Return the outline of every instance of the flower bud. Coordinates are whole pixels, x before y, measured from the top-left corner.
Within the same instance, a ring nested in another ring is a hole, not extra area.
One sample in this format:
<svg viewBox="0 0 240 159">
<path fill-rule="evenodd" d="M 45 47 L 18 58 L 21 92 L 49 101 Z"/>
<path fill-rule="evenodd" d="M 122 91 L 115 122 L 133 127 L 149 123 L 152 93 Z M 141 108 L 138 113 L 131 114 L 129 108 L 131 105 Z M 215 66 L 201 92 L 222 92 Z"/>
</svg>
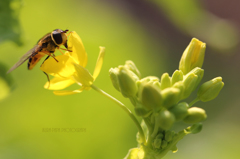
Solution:
<svg viewBox="0 0 240 159">
<path fill-rule="evenodd" d="M 135 74 L 137 74 L 135 75 L 139 77 L 137 78 L 141 78 L 141 75 L 139 71 L 136 66 L 132 61 L 129 60 L 125 62 L 125 67 L 130 70 Z"/>
<path fill-rule="evenodd" d="M 175 83 L 183 80 L 183 74 L 181 70 L 178 70 L 174 71 L 174 72 L 172 76 L 171 85 L 174 85 Z"/>
<path fill-rule="evenodd" d="M 182 99 L 184 99 L 188 97 L 192 92 L 194 89 L 196 85 L 197 79 L 198 81 L 198 76 L 193 73 L 188 74 L 187 76 L 185 76 L 183 81 L 184 87 L 184 91 L 182 97 Z"/>
<path fill-rule="evenodd" d="M 123 66 L 119 66 L 118 69 L 119 67 L 118 79 L 119 83 L 119 87 L 121 92 L 123 96 L 128 98 L 129 97 L 135 96 L 138 90 L 136 82 L 138 79 L 136 75 L 134 73 L 127 69 Z"/>
<path fill-rule="evenodd" d="M 162 140 L 161 148 L 164 149 L 167 145 L 167 141 L 166 140 Z"/>
<path fill-rule="evenodd" d="M 146 84 L 146 83 L 151 84 L 155 83 L 156 82 L 160 83 L 159 82 L 159 78 L 155 76 L 148 76 L 146 77 L 141 79 L 137 81 L 137 85 L 139 89 L 141 87 L 143 83 Z M 153 84 L 156 85 L 158 88 L 160 84 Z"/>
<path fill-rule="evenodd" d="M 162 143 L 162 139 L 156 138 L 155 138 L 152 145 L 154 146 L 152 147 L 159 149 Z"/>
<path fill-rule="evenodd" d="M 148 76 L 138 81 L 137 82 L 138 87 L 141 87 L 139 86 L 143 83 L 147 83 L 152 84 L 156 86 L 160 89 L 161 87 L 160 88 L 159 78 L 155 76 Z"/>
<path fill-rule="evenodd" d="M 185 74 L 186 74 L 196 67 L 200 67 L 201 68 L 203 64 L 205 54 L 206 44 L 202 42 L 195 38 L 193 38 L 190 43 L 185 50 L 181 58 L 179 65 L 179 70 L 181 70 L 185 76 Z"/>
<path fill-rule="evenodd" d="M 153 81 L 153 85 L 159 88 L 160 90 L 161 86 L 161 85 L 159 81 L 155 81 L 154 83 Z"/>
<path fill-rule="evenodd" d="M 161 90 L 162 90 L 171 86 L 171 78 L 170 78 L 168 73 L 164 73 L 161 77 L 161 83 L 160 81 L 161 85 Z"/>
<path fill-rule="evenodd" d="M 221 77 L 217 77 L 213 79 L 207 82 L 206 82 L 200 86 L 200 87 L 197 94 L 199 99 L 203 102 L 206 102 L 211 100 L 217 97 L 222 88 L 223 88 L 224 84 Z"/>
<path fill-rule="evenodd" d="M 144 117 L 148 116 L 151 111 L 150 111 L 146 108 L 140 105 L 136 105 L 136 107 L 134 108 L 136 115 Z"/>
<path fill-rule="evenodd" d="M 195 90 L 197 86 L 198 86 L 202 79 L 204 74 L 204 70 L 198 67 L 195 68 L 188 73 L 193 73 L 198 76 L 198 78 L 196 82 L 195 87 L 193 90 Z"/>
<path fill-rule="evenodd" d="M 176 153 L 178 150 L 177 146 L 175 144 L 171 149 L 173 153 Z"/>
<path fill-rule="evenodd" d="M 166 108 L 167 108 L 167 109 L 171 107 L 179 101 L 179 97 L 181 92 L 180 91 L 178 88 L 174 88 L 170 87 L 171 88 L 167 88 L 161 91 L 162 97 L 163 97 L 163 101 L 162 105 Z"/>
<path fill-rule="evenodd" d="M 152 84 L 148 83 L 145 82 L 144 84 L 143 82 L 139 89 L 139 96 L 140 100 L 145 107 L 149 110 L 156 109 L 154 110 L 158 110 L 162 105 L 162 96 L 159 88 L 156 86 Z"/>
<path fill-rule="evenodd" d="M 180 90 L 179 98 L 179 102 L 182 98 L 184 93 L 184 88 L 185 90 L 184 86 L 183 81 L 178 81 L 180 82 L 176 82 L 172 87 L 172 88 L 176 88 Z"/>
<path fill-rule="evenodd" d="M 119 85 L 118 76 L 119 69 L 117 68 L 111 68 L 109 71 L 110 78 L 115 89 L 118 89 L 116 90 L 120 91 Z"/>
<path fill-rule="evenodd" d="M 169 142 L 173 139 L 174 133 L 175 135 L 174 131 L 169 131 L 169 130 L 165 132 L 165 136 L 164 139 L 168 142 Z"/>
<path fill-rule="evenodd" d="M 200 122 L 206 119 L 207 117 L 207 116 L 204 109 L 196 107 L 192 107 L 188 109 L 188 114 L 183 120 L 184 122 L 192 124 Z"/>
<path fill-rule="evenodd" d="M 155 118 L 155 122 L 157 122 L 158 126 L 163 129 L 166 130 L 170 129 L 174 122 L 175 122 L 175 118 L 173 114 L 167 110 L 163 110 L 165 111 L 161 111 Z"/>
<path fill-rule="evenodd" d="M 194 124 L 186 129 L 187 131 L 193 134 L 199 133 L 202 129 L 202 123 L 198 123 Z"/>
<path fill-rule="evenodd" d="M 187 103 L 185 102 L 181 102 L 183 103 L 180 103 L 176 105 L 169 109 L 170 112 L 174 114 L 176 121 L 179 121 L 185 118 L 188 114 L 188 107 L 189 107 Z"/>
<path fill-rule="evenodd" d="M 155 138 L 162 139 L 163 139 L 163 135 L 164 137 L 163 133 L 160 133 L 160 131 Z"/>
<path fill-rule="evenodd" d="M 141 83 L 148 82 L 152 82 L 159 81 L 159 78 L 155 76 L 148 76 L 146 77 L 141 79 L 140 82 Z"/>
</svg>

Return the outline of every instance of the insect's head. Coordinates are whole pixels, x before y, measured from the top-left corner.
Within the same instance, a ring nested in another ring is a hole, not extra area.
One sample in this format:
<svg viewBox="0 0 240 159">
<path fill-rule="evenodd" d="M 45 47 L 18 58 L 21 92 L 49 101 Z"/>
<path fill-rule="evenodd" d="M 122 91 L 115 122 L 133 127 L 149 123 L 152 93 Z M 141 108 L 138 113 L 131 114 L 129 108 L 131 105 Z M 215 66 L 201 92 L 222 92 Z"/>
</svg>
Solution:
<svg viewBox="0 0 240 159">
<path fill-rule="evenodd" d="M 67 35 L 65 34 L 70 30 L 66 30 L 64 31 L 60 29 L 55 29 L 53 32 L 52 30 L 51 37 L 55 44 L 59 46 L 66 43 L 67 39 Z"/>
</svg>

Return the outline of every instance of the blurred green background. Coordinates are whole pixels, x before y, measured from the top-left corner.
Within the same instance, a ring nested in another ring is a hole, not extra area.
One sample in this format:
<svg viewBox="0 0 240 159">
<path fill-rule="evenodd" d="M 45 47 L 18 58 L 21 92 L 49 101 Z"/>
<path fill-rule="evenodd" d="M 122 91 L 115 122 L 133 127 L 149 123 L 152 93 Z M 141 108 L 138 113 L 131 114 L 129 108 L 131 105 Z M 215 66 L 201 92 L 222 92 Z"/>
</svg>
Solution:
<svg viewBox="0 0 240 159">
<path fill-rule="evenodd" d="M 222 75 L 225 85 L 219 96 L 214 100 L 207 103 L 199 103 L 195 105 L 205 109 L 208 115 L 201 133 L 187 136 L 177 144 L 179 150 L 176 154 L 168 153 L 165 159 L 211 159 L 215 158 L 222 159 L 236 159 L 240 157 L 239 144 L 240 100 L 239 96 L 240 66 L 239 45 L 240 13 L 239 7 L 240 2 L 236 0 L 231 1 L 223 0 L 216 1 L 212 0 L 127 0 L 71 0 L 67 1 L 61 0 L 43 0 L 39 1 L 23 0 L 1 0 L 0 5 L 0 76 L 0 96 L 5 99 L 0 100 L 0 159 L 40 159 L 44 158 L 73 159 L 81 158 L 94 159 L 119 159 L 125 157 L 129 149 L 137 146 L 136 137 L 137 128 L 127 115 L 111 101 L 92 90 L 69 96 L 56 96 L 50 91 L 43 88 L 47 78 L 39 69 L 41 62 L 31 71 L 27 71 L 27 63 L 7 75 L 5 73 L 22 55 L 32 48 L 39 38 L 57 28 L 75 30 L 81 37 L 89 58 L 87 68 L 93 73 L 99 50 L 98 46 L 106 46 L 106 54 L 101 72 L 94 84 L 124 103 L 133 111 L 130 102 L 114 89 L 108 75 L 108 70 L 121 64 L 128 60 L 133 60 L 144 77 L 151 75 L 160 76 L 165 72 L 172 74 L 177 67 L 182 53 L 193 36 L 207 43 L 207 47 L 204 65 L 205 73 L 203 82 Z M 82 128 L 83 132 L 44 132 L 49 128 Z M 75 85 L 69 89 L 79 88 Z"/>
</svg>

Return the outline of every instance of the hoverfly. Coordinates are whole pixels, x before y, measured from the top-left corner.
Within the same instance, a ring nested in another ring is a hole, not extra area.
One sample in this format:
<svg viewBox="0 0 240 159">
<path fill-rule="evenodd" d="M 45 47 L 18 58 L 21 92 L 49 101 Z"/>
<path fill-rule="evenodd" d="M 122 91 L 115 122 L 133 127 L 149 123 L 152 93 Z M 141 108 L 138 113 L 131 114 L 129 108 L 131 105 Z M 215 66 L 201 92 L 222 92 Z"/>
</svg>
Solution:
<svg viewBox="0 0 240 159">
<path fill-rule="evenodd" d="M 50 56 L 52 57 L 58 62 L 54 54 L 54 53 L 57 48 L 58 50 L 61 45 L 64 45 L 66 49 L 62 49 L 69 51 L 68 49 L 67 40 L 67 35 L 66 33 L 70 30 L 66 30 L 64 31 L 60 29 L 57 29 L 47 34 L 38 41 L 37 45 L 34 46 L 34 47 L 21 57 L 19 61 L 13 66 L 9 69 L 7 73 L 9 73 L 18 67 L 26 61 L 28 60 L 28 69 L 30 70 L 38 63 L 40 59 L 46 55 L 48 55 L 46 59 L 44 61 L 48 59 Z M 44 72 L 47 75 L 48 79 L 49 81 L 49 79 L 48 75 Z"/>
</svg>

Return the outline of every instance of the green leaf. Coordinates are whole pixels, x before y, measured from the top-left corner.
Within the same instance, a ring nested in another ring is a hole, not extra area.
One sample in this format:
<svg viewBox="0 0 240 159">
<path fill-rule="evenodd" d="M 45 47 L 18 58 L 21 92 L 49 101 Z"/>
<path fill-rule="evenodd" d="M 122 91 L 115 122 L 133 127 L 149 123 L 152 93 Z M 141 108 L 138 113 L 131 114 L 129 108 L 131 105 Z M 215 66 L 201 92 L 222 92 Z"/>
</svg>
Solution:
<svg viewBox="0 0 240 159">
<path fill-rule="evenodd" d="M 0 101 L 7 97 L 10 93 L 11 89 L 11 87 L 13 84 L 13 80 L 10 74 L 6 74 L 7 70 L 7 68 L 4 64 L 0 62 Z"/>
<path fill-rule="evenodd" d="M 1 0 L 0 3 L 0 43 L 6 40 L 10 40 L 14 42 L 18 45 L 22 45 L 21 34 L 21 29 L 19 21 L 19 15 L 22 4 L 22 0 Z"/>
</svg>

